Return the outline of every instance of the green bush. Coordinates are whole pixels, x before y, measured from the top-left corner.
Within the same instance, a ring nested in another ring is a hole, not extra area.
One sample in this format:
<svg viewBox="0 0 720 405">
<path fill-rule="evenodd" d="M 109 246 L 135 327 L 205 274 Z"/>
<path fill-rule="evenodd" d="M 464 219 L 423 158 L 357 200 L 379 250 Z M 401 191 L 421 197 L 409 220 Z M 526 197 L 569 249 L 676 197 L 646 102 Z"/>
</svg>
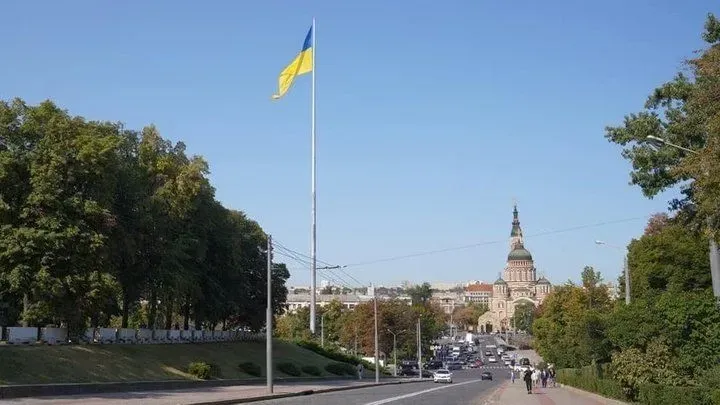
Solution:
<svg viewBox="0 0 720 405">
<path fill-rule="evenodd" d="M 188 366 L 188 373 L 198 378 L 203 380 L 207 380 L 214 376 L 219 374 L 218 372 L 219 370 L 211 364 L 204 362 L 191 362 Z"/>
<path fill-rule="evenodd" d="M 297 376 L 301 376 L 302 372 L 300 368 L 296 365 L 293 363 L 288 362 L 284 362 L 282 363 L 278 363 L 276 367 L 281 372 L 287 375 L 297 377 Z"/>
<path fill-rule="evenodd" d="M 710 389 L 703 387 L 689 387 L 671 386 L 645 383 L 641 385 L 639 389 L 638 398 L 639 402 L 646 405 L 713 405 L 714 394 Z"/>
<path fill-rule="evenodd" d="M 330 373 L 339 376 L 350 375 L 354 375 L 357 373 L 356 368 L 352 365 L 347 363 L 341 362 L 337 362 L 335 363 L 330 363 L 325 366 L 325 370 Z"/>
<path fill-rule="evenodd" d="M 322 372 L 321 371 L 317 366 L 311 365 L 306 365 L 301 367 L 302 372 L 309 375 L 316 376 L 320 376 Z"/>
<path fill-rule="evenodd" d="M 294 342 L 299 346 L 312 351 L 323 356 L 339 362 L 349 363 L 354 366 L 361 363 L 363 364 L 363 368 L 374 372 L 374 364 L 356 357 L 345 354 L 335 350 L 324 348 L 314 341 L 298 340 Z M 383 375 L 387 372 L 383 370 Z"/>
<path fill-rule="evenodd" d="M 250 362 L 244 362 L 239 364 L 239 369 L 243 372 L 247 374 L 252 376 L 259 377 L 262 375 L 262 371 L 260 366 L 254 363 Z"/>
<path fill-rule="evenodd" d="M 603 376 L 608 375 L 608 367 L 601 365 L 596 365 L 575 369 L 563 369 L 557 370 L 557 382 L 564 384 L 583 390 L 601 395 L 607 397 L 622 400 L 626 400 L 631 399 L 626 391 L 618 381 L 608 378 L 603 378 Z"/>
</svg>

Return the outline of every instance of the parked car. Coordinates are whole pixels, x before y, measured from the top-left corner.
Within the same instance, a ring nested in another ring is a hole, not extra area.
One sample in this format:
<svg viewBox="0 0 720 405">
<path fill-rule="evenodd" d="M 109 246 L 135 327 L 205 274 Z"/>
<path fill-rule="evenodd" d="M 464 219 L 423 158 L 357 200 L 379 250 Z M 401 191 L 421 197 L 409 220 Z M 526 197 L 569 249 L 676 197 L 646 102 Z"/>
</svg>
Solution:
<svg viewBox="0 0 720 405">
<path fill-rule="evenodd" d="M 440 369 L 435 371 L 433 375 L 433 379 L 434 383 L 442 382 L 451 383 L 452 383 L 452 374 L 449 370 L 445 369 Z"/>
</svg>

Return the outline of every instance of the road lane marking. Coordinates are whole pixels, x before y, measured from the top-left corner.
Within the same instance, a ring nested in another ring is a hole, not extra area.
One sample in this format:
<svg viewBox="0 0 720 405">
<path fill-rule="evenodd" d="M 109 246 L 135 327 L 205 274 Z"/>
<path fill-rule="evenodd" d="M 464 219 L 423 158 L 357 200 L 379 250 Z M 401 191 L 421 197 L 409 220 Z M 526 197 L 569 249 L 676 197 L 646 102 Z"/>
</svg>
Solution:
<svg viewBox="0 0 720 405">
<path fill-rule="evenodd" d="M 413 397 L 427 393 L 449 388 L 456 387 L 464 385 L 484 381 L 480 379 L 475 380 L 467 381 L 459 383 L 454 383 L 421 391 L 414 392 L 394 397 L 388 398 L 365 404 L 363 405 L 380 405 L 404 399 Z"/>
</svg>

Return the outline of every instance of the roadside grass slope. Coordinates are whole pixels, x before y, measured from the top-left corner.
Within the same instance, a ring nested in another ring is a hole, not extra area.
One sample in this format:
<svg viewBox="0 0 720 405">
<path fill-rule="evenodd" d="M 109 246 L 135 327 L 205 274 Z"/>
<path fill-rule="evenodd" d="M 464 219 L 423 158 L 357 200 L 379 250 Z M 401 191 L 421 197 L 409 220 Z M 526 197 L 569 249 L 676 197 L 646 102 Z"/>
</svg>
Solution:
<svg viewBox="0 0 720 405">
<path fill-rule="evenodd" d="M 0 346 L 0 384 L 32 384 L 180 380 L 192 380 L 196 378 L 186 373 L 189 363 L 199 361 L 217 365 L 222 379 L 244 379 L 253 377 L 240 370 L 239 364 L 245 362 L 255 363 L 262 368 L 262 375 L 265 376 L 265 342 L 233 342 L 229 343 L 130 345 L 78 345 L 56 346 Z M 273 355 L 275 363 L 291 362 L 301 366 L 317 366 L 321 371 L 321 376 L 329 376 L 324 367 L 333 360 L 291 343 L 275 341 Z M 286 377 L 281 371 L 274 369 L 274 376 Z"/>
</svg>

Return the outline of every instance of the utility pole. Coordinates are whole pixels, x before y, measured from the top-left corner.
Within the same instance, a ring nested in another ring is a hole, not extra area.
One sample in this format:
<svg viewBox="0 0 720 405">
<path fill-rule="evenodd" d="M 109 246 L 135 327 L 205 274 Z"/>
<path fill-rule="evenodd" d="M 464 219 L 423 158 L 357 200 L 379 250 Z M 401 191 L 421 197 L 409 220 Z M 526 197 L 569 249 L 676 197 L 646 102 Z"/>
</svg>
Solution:
<svg viewBox="0 0 720 405">
<path fill-rule="evenodd" d="M 394 368 L 393 373 L 394 377 L 397 377 L 397 359 L 396 340 L 396 336 L 401 333 L 405 332 L 405 330 L 397 331 L 399 332 L 395 333 L 389 329 L 386 330 L 393 335 L 393 348 L 394 364 Z"/>
<path fill-rule="evenodd" d="M 273 366 L 272 355 L 273 351 L 272 340 L 272 333 L 273 327 L 272 323 L 273 319 L 272 296 L 272 239 L 271 235 L 268 235 L 267 244 L 267 297 L 266 320 L 266 381 L 268 392 L 272 394 L 274 390 L 273 383 Z"/>
<path fill-rule="evenodd" d="M 323 312 L 321 316 L 321 347 L 325 348 L 324 347 L 324 319 L 325 313 Z"/>
<path fill-rule="evenodd" d="M 630 305 L 631 301 L 631 282 L 630 278 L 628 262 L 627 257 L 627 252 L 624 257 L 624 267 L 625 289 L 625 301 L 626 305 Z"/>
<path fill-rule="evenodd" d="M 422 354 L 421 341 L 422 343 L 421 334 L 421 323 L 420 318 L 418 318 L 417 325 L 417 351 L 418 363 L 419 379 L 422 379 L 422 373 L 423 369 L 422 364 Z"/>
<path fill-rule="evenodd" d="M 375 382 L 379 384 L 379 349 L 378 328 L 378 324 L 377 301 L 377 296 L 373 288 L 374 302 L 374 336 L 375 354 L 374 352 L 375 358 Z"/>
</svg>

